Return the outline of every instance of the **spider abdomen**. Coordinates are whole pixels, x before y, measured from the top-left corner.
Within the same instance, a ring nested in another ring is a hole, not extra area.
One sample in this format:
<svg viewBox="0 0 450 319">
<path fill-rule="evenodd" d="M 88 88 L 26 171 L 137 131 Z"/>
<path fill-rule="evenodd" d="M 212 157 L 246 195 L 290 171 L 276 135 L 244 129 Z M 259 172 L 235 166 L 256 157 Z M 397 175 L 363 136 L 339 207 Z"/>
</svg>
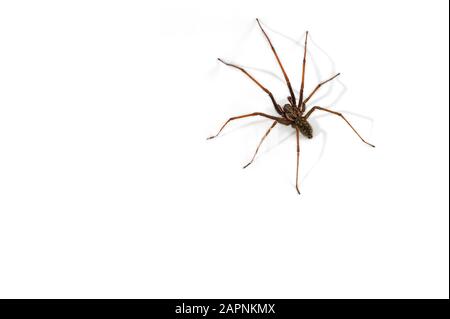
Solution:
<svg viewBox="0 0 450 319">
<path fill-rule="evenodd" d="M 311 138 L 313 137 L 313 131 L 312 127 L 309 123 L 305 118 L 299 117 L 301 118 L 297 118 L 294 123 L 296 127 L 298 127 L 299 130 L 301 134 L 310 139 Z"/>
</svg>

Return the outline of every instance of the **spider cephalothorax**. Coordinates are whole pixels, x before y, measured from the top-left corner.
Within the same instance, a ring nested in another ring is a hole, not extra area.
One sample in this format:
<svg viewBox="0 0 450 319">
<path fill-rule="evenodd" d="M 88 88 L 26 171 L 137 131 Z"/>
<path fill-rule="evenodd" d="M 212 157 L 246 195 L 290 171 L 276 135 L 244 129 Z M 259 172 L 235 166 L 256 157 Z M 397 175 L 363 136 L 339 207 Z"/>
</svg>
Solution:
<svg viewBox="0 0 450 319">
<path fill-rule="evenodd" d="M 313 137 L 313 130 L 311 126 L 307 120 L 302 114 L 301 110 L 295 106 L 294 106 L 290 104 L 285 104 L 283 108 L 284 116 L 291 121 L 292 121 L 291 125 L 295 128 L 298 128 L 301 134 L 309 139 Z"/>
<path fill-rule="evenodd" d="M 277 123 L 293 127 L 296 131 L 297 145 L 297 160 L 296 183 L 297 192 L 300 194 L 298 181 L 299 167 L 299 156 L 300 150 L 299 137 L 300 133 L 307 138 L 313 138 L 313 131 L 311 126 L 308 121 L 309 116 L 316 110 L 321 110 L 339 116 L 347 123 L 363 142 L 373 147 L 373 145 L 365 141 L 341 113 L 337 112 L 318 106 L 313 106 L 305 115 L 306 104 L 321 86 L 337 77 L 339 73 L 329 79 L 318 84 L 312 92 L 305 98 L 303 97 L 307 46 L 308 32 L 306 32 L 302 70 L 302 79 L 298 99 L 298 103 L 289 79 L 275 50 L 268 36 L 262 27 L 258 19 L 256 19 L 258 24 L 269 43 L 272 50 L 284 76 L 290 95 L 288 98 L 289 104 L 285 104 L 283 108 L 277 103 L 272 93 L 259 82 L 243 68 L 219 59 L 223 63 L 234 68 L 238 69 L 244 73 L 264 91 L 268 94 L 276 112 L 281 116 L 273 116 L 265 113 L 257 112 L 229 118 L 221 128 L 217 134 L 208 138 L 209 139 L 216 137 L 229 122 L 238 119 L 255 116 L 260 116 L 274 120 L 271 126 L 262 138 L 254 154 L 252 159 L 244 168 L 250 165 L 253 161 L 258 151 L 260 146 L 271 130 Z"/>
</svg>

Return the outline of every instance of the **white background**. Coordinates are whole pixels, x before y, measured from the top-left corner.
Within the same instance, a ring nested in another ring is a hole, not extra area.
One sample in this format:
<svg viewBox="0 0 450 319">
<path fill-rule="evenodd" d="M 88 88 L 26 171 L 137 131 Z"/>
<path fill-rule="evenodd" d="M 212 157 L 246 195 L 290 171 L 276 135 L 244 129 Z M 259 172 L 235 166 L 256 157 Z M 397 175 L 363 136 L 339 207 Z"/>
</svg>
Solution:
<svg viewBox="0 0 450 319">
<path fill-rule="evenodd" d="M 448 63 L 448 1 L 316 1 L 1 1 L 0 6 L 0 297 L 228 298 L 449 298 L 448 147 L 449 126 Z M 217 56 L 244 66 L 282 101 L 288 93 L 273 55 L 254 19 L 259 16 L 279 53 L 295 89 L 299 90 L 300 66 L 305 30 L 310 30 L 306 91 L 338 71 L 343 75 L 319 91 L 313 103 L 342 111 L 363 136 L 376 145 L 375 150 L 362 143 L 340 118 L 318 112 L 311 116 L 316 138 L 301 141 L 301 196 L 295 192 L 295 138 L 292 128 L 277 126 L 267 139 L 253 165 L 243 170 L 271 121 L 262 118 L 244 119 L 230 125 L 219 139 L 205 141 L 230 116 L 259 111 L 275 114 L 268 97 L 240 72 L 217 63 Z"/>
</svg>

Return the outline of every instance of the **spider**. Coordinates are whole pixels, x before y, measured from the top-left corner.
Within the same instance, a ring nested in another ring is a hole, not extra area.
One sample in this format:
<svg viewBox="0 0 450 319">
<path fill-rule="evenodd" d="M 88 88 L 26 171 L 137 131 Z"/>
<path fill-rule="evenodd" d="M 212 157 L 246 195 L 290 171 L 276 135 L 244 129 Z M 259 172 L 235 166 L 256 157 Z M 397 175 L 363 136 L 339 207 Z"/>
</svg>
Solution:
<svg viewBox="0 0 450 319">
<path fill-rule="evenodd" d="M 327 112 L 338 116 L 343 119 L 363 142 L 372 147 L 376 147 L 364 140 L 361 136 L 345 117 L 341 113 L 319 106 L 314 106 L 306 112 L 306 105 L 313 95 L 318 91 L 320 87 L 336 78 L 341 73 L 338 73 L 330 78 L 318 84 L 306 98 L 304 96 L 304 85 L 307 45 L 308 35 L 308 31 L 306 31 L 304 46 L 304 52 L 302 66 L 302 74 L 301 83 L 298 100 L 297 100 L 288 77 L 273 45 L 267 34 L 261 25 L 259 19 L 255 19 L 268 42 L 280 68 L 286 82 L 290 95 L 287 97 L 288 103 L 281 107 L 276 101 L 272 93 L 243 68 L 233 64 L 226 62 L 219 58 L 218 59 L 221 63 L 237 69 L 241 71 L 247 76 L 267 94 L 271 100 L 276 112 L 281 116 L 275 116 L 259 112 L 255 112 L 229 118 L 222 126 L 217 134 L 207 138 L 210 139 L 217 137 L 227 124 L 232 121 L 239 119 L 256 116 L 264 117 L 273 120 L 273 122 L 260 141 L 252 158 L 243 168 L 248 167 L 254 160 L 262 143 L 271 131 L 278 123 L 288 126 L 292 126 L 296 130 L 297 152 L 296 185 L 296 189 L 299 195 L 300 193 L 298 177 L 299 173 L 299 161 L 300 149 L 299 136 L 301 134 L 310 140 L 313 136 L 313 130 L 311 125 L 309 124 L 308 119 L 314 111 L 319 110 Z"/>
</svg>

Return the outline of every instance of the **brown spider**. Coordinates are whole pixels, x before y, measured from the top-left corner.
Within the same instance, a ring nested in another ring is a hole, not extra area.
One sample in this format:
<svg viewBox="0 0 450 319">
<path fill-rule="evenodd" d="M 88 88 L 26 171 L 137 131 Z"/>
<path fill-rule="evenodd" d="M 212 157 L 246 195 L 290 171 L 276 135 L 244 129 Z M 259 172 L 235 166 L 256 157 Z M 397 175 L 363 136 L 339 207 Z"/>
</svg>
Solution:
<svg viewBox="0 0 450 319">
<path fill-rule="evenodd" d="M 340 73 L 333 76 L 327 80 L 319 83 L 311 93 L 304 99 L 304 82 L 306 58 L 307 47 L 308 31 L 306 33 L 304 48 L 304 53 L 302 67 L 302 79 L 299 93 L 298 104 L 289 79 L 279 58 L 268 36 L 262 27 L 258 19 L 256 20 L 269 44 L 281 69 L 291 96 L 288 97 L 289 104 L 285 104 L 282 109 L 276 102 L 272 93 L 241 67 L 225 62 L 218 57 L 219 61 L 227 65 L 238 69 L 246 75 L 264 91 L 268 94 L 276 111 L 281 117 L 271 115 L 259 112 L 242 115 L 229 118 L 221 128 L 217 134 L 208 138 L 211 139 L 219 135 L 225 126 L 231 121 L 238 119 L 255 116 L 260 116 L 275 120 L 262 138 L 250 162 L 243 167 L 245 168 L 252 163 L 262 143 L 274 126 L 278 123 L 292 127 L 296 129 L 297 152 L 296 187 L 298 193 L 300 194 L 298 181 L 299 167 L 299 156 L 300 152 L 299 137 L 300 133 L 309 139 L 313 137 L 313 131 L 311 126 L 308 121 L 309 116 L 316 110 L 320 110 L 334 114 L 342 118 L 347 123 L 363 142 L 375 148 L 375 146 L 365 141 L 342 114 L 319 106 L 313 106 L 305 115 L 306 104 L 321 86 L 337 77 Z"/>
</svg>

